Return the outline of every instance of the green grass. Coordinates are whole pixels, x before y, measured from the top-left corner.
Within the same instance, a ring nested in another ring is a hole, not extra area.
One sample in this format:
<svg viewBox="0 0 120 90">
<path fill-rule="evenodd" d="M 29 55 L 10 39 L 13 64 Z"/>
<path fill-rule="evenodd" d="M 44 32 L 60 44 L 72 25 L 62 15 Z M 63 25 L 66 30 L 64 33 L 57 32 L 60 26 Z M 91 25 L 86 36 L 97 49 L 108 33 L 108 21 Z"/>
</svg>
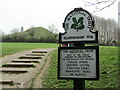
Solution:
<svg viewBox="0 0 120 90">
<path fill-rule="evenodd" d="M 118 74 L 118 47 L 101 46 L 100 49 L 100 79 L 99 81 L 86 80 L 86 88 L 117 88 L 118 86 L 119 75 Z M 56 49 L 55 51 L 51 53 L 52 57 L 51 66 L 49 70 L 49 72 L 45 77 L 45 81 L 43 82 L 43 86 L 47 88 L 73 88 L 73 81 L 71 80 L 58 80 L 57 77 L 57 68 L 58 56 L 58 52 Z M 0 51 L 2 51 L 2 56 L 15 53 L 18 52 L 28 50 L 40 48 L 57 48 L 58 46 L 57 44 L 49 43 L 1 43 L 2 45 L 2 47 Z M 1 44 L 0 46 L 1 47 Z"/>
<path fill-rule="evenodd" d="M 57 46 L 57 43 L 0 43 L 1 44 L 0 47 L 2 44 L 2 48 L 0 48 L 1 49 L 3 50 L 1 50 L 0 51 L 2 51 L 2 55 L 1 53 L 2 56 L 11 54 L 22 51 L 35 49 L 42 48 L 57 48 L 58 44 Z"/>
<path fill-rule="evenodd" d="M 86 88 L 117 88 L 118 86 L 118 77 L 119 79 L 118 70 L 118 47 L 111 47 L 107 46 L 103 46 L 101 47 L 100 48 L 100 56 L 99 54 L 100 58 L 100 80 L 98 81 L 99 80 L 95 81 L 91 80 L 86 80 L 85 85 Z M 45 81 L 43 82 L 43 86 L 47 88 L 73 88 L 73 81 L 71 80 L 58 80 L 57 77 L 57 60 L 58 62 L 57 58 L 58 59 L 57 55 L 58 51 L 57 50 L 53 52 L 52 55 L 51 64 L 48 75 L 45 76 Z"/>
<path fill-rule="evenodd" d="M 48 73 L 45 77 L 45 81 L 43 82 L 43 86 L 46 88 L 71 88 L 72 86 L 72 81 L 70 80 L 71 81 L 65 80 L 57 80 L 57 62 L 58 56 L 58 52 L 56 49 L 55 51 L 51 53 L 51 57 L 52 55 L 51 60 L 50 66 L 51 64 L 49 71 L 49 75 Z"/>
</svg>

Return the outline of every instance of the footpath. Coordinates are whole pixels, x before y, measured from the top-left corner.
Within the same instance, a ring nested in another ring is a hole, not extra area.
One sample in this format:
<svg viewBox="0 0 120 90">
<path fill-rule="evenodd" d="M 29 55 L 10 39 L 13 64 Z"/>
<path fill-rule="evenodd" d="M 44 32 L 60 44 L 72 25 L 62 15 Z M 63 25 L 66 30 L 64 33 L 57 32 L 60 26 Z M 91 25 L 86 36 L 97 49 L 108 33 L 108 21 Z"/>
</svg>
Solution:
<svg viewBox="0 0 120 90">
<path fill-rule="evenodd" d="M 32 88 L 40 88 L 43 86 L 41 85 L 43 76 L 47 70 L 49 66 L 50 58 L 49 53 L 53 50 L 55 49 L 37 49 L 35 50 L 31 50 L 18 53 L 10 55 L 8 55 L 0 59 L 1 63 L 0 70 L 0 89 L 3 88 L 27 88 L 31 87 L 31 82 L 32 84 L 34 80 L 35 81 L 34 83 L 34 87 Z M 38 78 L 37 76 L 38 74 Z"/>
</svg>

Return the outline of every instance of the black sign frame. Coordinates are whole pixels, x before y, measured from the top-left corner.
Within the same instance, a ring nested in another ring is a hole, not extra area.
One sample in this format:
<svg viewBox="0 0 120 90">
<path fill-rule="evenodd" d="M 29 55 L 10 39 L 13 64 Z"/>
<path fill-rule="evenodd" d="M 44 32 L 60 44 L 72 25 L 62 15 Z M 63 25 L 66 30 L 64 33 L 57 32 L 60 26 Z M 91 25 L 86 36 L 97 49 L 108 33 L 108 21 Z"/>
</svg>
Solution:
<svg viewBox="0 0 120 90">
<path fill-rule="evenodd" d="M 82 47 L 58 47 L 58 79 L 73 79 L 71 80 L 77 79 L 90 80 L 99 80 L 99 46 L 84 46 Z M 78 78 L 72 77 L 74 78 L 70 77 L 72 78 L 68 77 L 60 77 L 60 59 L 61 55 L 60 54 L 61 50 L 65 49 L 63 50 L 68 49 L 95 49 L 96 51 L 96 77 L 94 78 Z"/>
<path fill-rule="evenodd" d="M 62 44 L 73 43 L 98 43 L 98 31 L 92 33 L 95 33 L 95 40 L 86 41 L 88 40 L 82 41 L 62 41 L 62 35 L 63 35 L 68 32 L 63 33 L 59 33 L 59 42 L 57 42 Z"/>
</svg>

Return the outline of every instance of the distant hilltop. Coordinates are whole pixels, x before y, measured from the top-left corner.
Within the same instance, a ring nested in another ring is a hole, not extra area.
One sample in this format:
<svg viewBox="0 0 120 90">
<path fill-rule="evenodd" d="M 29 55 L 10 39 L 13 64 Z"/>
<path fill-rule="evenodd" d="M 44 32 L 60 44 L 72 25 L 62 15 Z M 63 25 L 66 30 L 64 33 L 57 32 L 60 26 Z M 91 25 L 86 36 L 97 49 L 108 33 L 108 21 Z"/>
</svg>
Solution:
<svg viewBox="0 0 120 90">
<path fill-rule="evenodd" d="M 58 38 L 58 34 L 52 32 L 47 29 L 46 29 L 42 27 L 34 27 L 30 28 L 24 31 L 19 32 L 15 32 L 9 35 L 3 35 L 2 38 L 2 42 L 44 42 L 53 43 L 57 42 Z"/>
</svg>

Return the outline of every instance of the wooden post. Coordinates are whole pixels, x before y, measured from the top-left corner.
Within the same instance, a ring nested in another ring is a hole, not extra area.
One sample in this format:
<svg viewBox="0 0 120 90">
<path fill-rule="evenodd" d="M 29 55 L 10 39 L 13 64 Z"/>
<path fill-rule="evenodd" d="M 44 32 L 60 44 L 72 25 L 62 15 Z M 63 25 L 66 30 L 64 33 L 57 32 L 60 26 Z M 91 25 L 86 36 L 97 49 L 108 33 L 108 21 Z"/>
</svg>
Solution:
<svg viewBox="0 0 120 90">
<path fill-rule="evenodd" d="M 73 84 L 74 86 L 74 90 L 85 90 L 85 80 L 81 79 L 75 79 L 73 83 L 75 84 Z M 85 46 L 85 43 L 74 43 L 74 47 L 81 47 Z"/>
<path fill-rule="evenodd" d="M 83 79 L 74 79 L 73 86 L 74 87 L 73 90 L 85 90 L 85 80 Z M 85 43 L 73 43 L 68 45 L 70 46 L 68 47 L 81 47 L 85 46 Z"/>
<path fill-rule="evenodd" d="M 85 80 L 81 79 L 75 79 L 73 83 L 75 84 L 73 84 L 74 86 L 73 90 L 85 90 Z"/>
</svg>

